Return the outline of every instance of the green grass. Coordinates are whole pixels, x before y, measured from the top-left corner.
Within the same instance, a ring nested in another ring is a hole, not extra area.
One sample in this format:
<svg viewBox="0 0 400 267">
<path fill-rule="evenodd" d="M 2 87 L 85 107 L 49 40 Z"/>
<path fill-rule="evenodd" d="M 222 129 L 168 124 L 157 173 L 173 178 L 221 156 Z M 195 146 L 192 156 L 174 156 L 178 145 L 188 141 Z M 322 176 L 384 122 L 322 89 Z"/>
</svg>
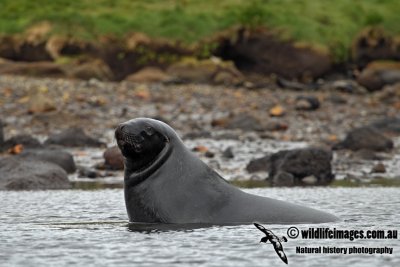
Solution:
<svg viewBox="0 0 400 267">
<path fill-rule="evenodd" d="M 219 31 L 238 24 L 253 26 L 264 25 L 283 32 L 285 36 L 292 37 L 297 40 L 312 43 L 321 44 L 329 48 L 338 56 L 344 57 L 353 37 L 363 28 L 370 25 L 382 25 L 389 33 L 400 34 L 400 1 L 396 0 L 296 0 L 228 0 L 211 1 L 185 0 L 88 0 L 75 1 L 65 0 L 0 0 L 0 33 L 12 33 L 23 32 L 27 27 L 44 20 L 50 21 L 54 26 L 54 32 L 63 35 L 71 35 L 80 38 L 94 38 L 99 35 L 110 34 L 121 35 L 130 31 L 140 31 L 154 37 L 160 37 L 192 43 L 198 41 Z"/>
</svg>

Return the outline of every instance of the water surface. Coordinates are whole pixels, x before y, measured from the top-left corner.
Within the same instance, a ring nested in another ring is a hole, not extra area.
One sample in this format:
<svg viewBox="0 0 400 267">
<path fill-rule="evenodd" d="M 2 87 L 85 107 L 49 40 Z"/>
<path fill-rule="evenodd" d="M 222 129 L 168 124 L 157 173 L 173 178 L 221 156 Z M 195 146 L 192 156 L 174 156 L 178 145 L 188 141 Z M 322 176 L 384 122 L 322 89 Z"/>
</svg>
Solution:
<svg viewBox="0 0 400 267">
<path fill-rule="evenodd" d="M 263 234 L 252 225 L 226 226 L 213 226 L 205 228 L 141 231 L 132 231 L 129 227 L 121 188 L 91 191 L 75 190 L 27 192 L 0 192 L 0 266 L 189 266 L 286 266 L 278 257 L 270 244 L 258 243 Z M 393 229 L 399 230 L 400 188 L 265 188 L 246 190 L 251 193 L 287 200 L 333 213 L 342 218 L 339 222 L 315 225 L 296 225 L 301 231 L 312 227 L 324 227 L 361 230 L 376 229 L 388 230 Z M 291 266 L 400 266 L 400 240 L 314 240 L 290 239 L 283 246 Z M 296 246 L 375 247 L 390 247 L 394 249 L 393 255 L 359 254 L 348 255 L 338 254 L 296 254 Z M 291 225 L 276 225 L 264 225 L 278 235 L 287 235 L 287 230 Z"/>
</svg>

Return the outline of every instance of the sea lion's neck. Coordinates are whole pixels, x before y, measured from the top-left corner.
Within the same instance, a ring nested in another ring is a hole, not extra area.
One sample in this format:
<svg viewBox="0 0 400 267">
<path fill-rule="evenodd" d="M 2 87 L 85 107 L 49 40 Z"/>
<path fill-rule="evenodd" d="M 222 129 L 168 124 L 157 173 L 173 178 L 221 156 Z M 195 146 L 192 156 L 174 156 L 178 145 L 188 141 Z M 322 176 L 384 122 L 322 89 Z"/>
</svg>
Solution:
<svg viewBox="0 0 400 267">
<path fill-rule="evenodd" d="M 160 153 L 146 168 L 138 170 L 135 169 L 132 160 L 133 159 L 125 158 L 125 173 L 124 178 L 125 182 L 125 186 L 131 187 L 139 184 L 145 180 L 149 177 L 163 165 L 168 159 L 173 151 L 173 147 L 170 143 L 166 143 L 165 147 L 163 149 Z"/>
</svg>

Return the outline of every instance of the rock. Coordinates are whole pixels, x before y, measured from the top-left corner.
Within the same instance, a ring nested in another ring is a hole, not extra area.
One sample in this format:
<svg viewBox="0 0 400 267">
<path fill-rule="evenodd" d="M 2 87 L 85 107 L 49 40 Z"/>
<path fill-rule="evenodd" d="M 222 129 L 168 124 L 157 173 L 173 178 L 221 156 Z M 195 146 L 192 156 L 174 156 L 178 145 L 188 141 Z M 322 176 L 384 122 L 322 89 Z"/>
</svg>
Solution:
<svg viewBox="0 0 400 267">
<path fill-rule="evenodd" d="M 239 70 L 266 75 L 275 74 L 283 77 L 287 79 L 298 79 L 309 80 L 319 77 L 331 69 L 332 62 L 328 51 L 318 47 L 284 40 L 268 29 L 260 27 L 237 27 L 219 34 L 209 42 L 206 46 L 211 43 L 213 48 L 211 53 L 225 60 L 233 61 Z"/>
<path fill-rule="evenodd" d="M 269 172 L 270 168 L 270 155 L 266 155 L 266 156 L 252 160 L 247 164 L 246 169 L 249 173 L 260 172 Z"/>
<path fill-rule="evenodd" d="M 29 98 L 29 104 L 28 113 L 32 114 L 33 113 L 39 113 L 48 112 L 56 110 L 56 104 L 53 98 L 49 97 L 46 92 L 41 92 L 40 88 L 36 94 L 35 94 Z M 48 88 L 43 88 L 43 90 L 47 89 Z"/>
<path fill-rule="evenodd" d="M 318 179 L 313 175 L 309 176 L 308 176 L 302 179 L 302 182 L 309 185 L 316 185 L 318 181 Z"/>
<path fill-rule="evenodd" d="M 215 153 L 208 150 L 208 152 L 207 150 L 204 154 L 205 157 L 209 158 L 213 158 L 215 155 Z"/>
<path fill-rule="evenodd" d="M 75 172 L 76 168 L 73 156 L 69 153 L 65 151 L 58 149 L 24 149 L 24 151 L 16 157 L 22 160 L 31 159 L 49 162 L 53 163 L 63 168 L 67 173 L 71 173 Z"/>
<path fill-rule="evenodd" d="M 227 148 L 222 152 L 222 156 L 227 159 L 231 159 L 234 158 L 234 154 L 232 148 L 233 147 L 229 147 Z"/>
<path fill-rule="evenodd" d="M 366 68 L 358 75 L 357 80 L 358 83 L 366 88 L 370 91 L 376 91 L 382 89 L 386 85 L 391 85 L 400 82 L 400 62 L 373 62 L 368 64 Z"/>
<path fill-rule="evenodd" d="M 173 78 L 165 72 L 160 69 L 156 67 L 146 67 L 126 77 L 125 80 L 126 81 L 138 83 L 161 83 L 170 82 Z"/>
<path fill-rule="evenodd" d="M 172 65 L 167 69 L 167 73 L 176 80 L 185 83 L 205 83 L 209 84 L 216 83 L 225 83 L 234 85 L 241 83 L 243 79 L 242 75 L 236 68 L 232 62 L 224 62 L 216 58 L 205 60 L 198 60 L 194 58 L 186 58 Z"/>
<path fill-rule="evenodd" d="M 280 105 L 276 105 L 270 109 L 269 112 L 270 116 L 275 117 L 281 117 L 285 115 L 286 113 L 285 109 Z"/>
<path fill-rule="evenodd" d="M 390 105 L 394 105 L 394 106 L 399 103 L 400 103 L 400 82 L 395 84 L 391 85 L 384 86 L 383 89 L 375 93 L 375 95 L 377 99 L 385 104 Z"/>
<path fill-rule="evenodd" d="M 354 151 L 362 149 L 366 149 L 376 151 L 385 151 L 390 150 L 394 147 L 393 141 L 386 137 L 382 134 L 376 129 L 372 127 L 365 126 L 351 130 L 347 135 L 344 140 L 335 145 L 334 145 L 333 149 L 349 149 Z"/>
<path fill-rule="evenodd" d="M 333 94 L 329 96 L 326 100 L 327 100 L 335 104 L 336 104 L 340 105 L 345 104 L 347 103 L 347 99 L 337 94 Z"/>
<path fill-rule="evenodd" d="M 291 185 L 306 184 L 302 180 L 307 177 L 313 176 L 318 180 L 313 184 L 325 185 L 331 182 L 334 178 L 331 165 L 332 155 L 331 151 L 319 148 L 302 148 L 304 149 L 283 150 L 271 155 L 269 159 L 269 179 L 273 185 L 280 184 L 279 181 L 283 173 L 286 181 L 290 180 L 290 176 L 284 174 L 287 173 L 294 177 L 294 183 Z"/>
<path fill-rule="evenodd" d="M 102 176 L 96 171 L 92 169 L 86 167 L 80 166 L 78 168 L 78 173 L 80 178 L 90 178 L 92 179 L 97 178 Z"/>
<path fill-rule="evenodd" d="M 102 81 L 109 81 L 114 79 L 113 73 L 107 65 L 100 59 L 92 59 L 94 60 L 84 61 L 85 62 L 71 64 L 64 66 L 65 74 L 70 78 L 80 79 L 85 80 L 96 79 Z"/>
<path fill-rule="evenodd" d="M 354 94 L 362 94 L 366 93 L 366 89 L 358 84 L 356 81 L 352 80 L 337 80 L 327 84 L 327 85 L 322 86 L 328 90 L 334 89 L 335 90 L 342 92 Z"/>
<path fill-rule="evenodd" d="M 379 131 L 390 134 L 396 135 L 400 135 L 400 117 L 387 117 L 382 119 L 381 119 L 374 122 L 369 125 L 371 127 L 375 128 Z"/>
<path fill-rule="evenodd" d="M 204 130 L 202 131 L 200 131 L 190 132 L 185 135 L 183 139 L 188 139 L 192 140 L 193 139 L 206 138 L 210 138 L 212 137 L 211 132 Z"/>
<path fill-rule="evenodd" d="M 239 74 L 239 71 L 235 70 L 235 72 L 236 73 L 224 70 L 222 70 L 220 71 L 216 72 L 212 80 L 212 84 L 221 85 L 228 85 L 226 86 L 233 85 L 238 85 L 243 83 L 243 78 L 242 74 Z"/>
<path fill-rule="evenodd" d="M 41 77 L 64 77 L 64 72 L 60 66 L 53 62 L 14 62 L 6 60 L 0 60 L 0 74 L 17 75 L 23 75 Z"/>
<path fill-rule="evenodd" d="M 380 160 L 384 159 L 380 156 L 374 151 L 367 149 L 362 149 L 355 151 L 352 155 L 353 157 L 357 159 L 368 160 Z"/>
<path fill-rule="evenodd" d="M 83 129 L 74 127 L 65 130 L 60 133 L 50 135 L 46 141 L 45 140 L 45 145 L 59 145 L 69 147 L 100 147 L 105 145 L 101 142 L 89 136 L 87 136 Z"/>
<path fill-rule="evenodd" d="M 213 138 L 215 140 L 239 140 L 240 138 L 240 136 L 238 134 L 229 132 L 225 132 L 227 133 L 220 133 L 216 134 Z"/>
<path fill-rule="evenodd" d="M 265 129 L 268 131 L 286 131 L 289 127 L 287 123 L 279 121 L 271 121 L 267 123 Z"/>
<path fill-rule="evenodd" d="M 11 148 L 17 145 L 23 145 L 23 146 L 24 149 L 29 148 L 39 148 L 43 146 L 37 139 L 29 135 L 23 134 L 19 135 L 17 135 L 5 141 L 3 145 L 3 149 L 6 150 Z"/>
<path fill-rule="evenodd" d="M 112 170 L 123 170 L 124 168 L 124 159 L 122 154 L 117 146 L 112 146 L 114 147 L 107 148 L 103 155 L 105 161 L 104 165 L 105 169 Z"/>
<path fill-rule="evenodd" d="M 197 145 L 199 146 L 195 146 L 192 150 L 192 151 L 196 152 L 204 153 L 210 150 L 205 146 L 201 145 Z"/>
<path fill-rule="evenodd" d="M 310 111 L 317 110 L 320 106 L 320 102 L 318 98 L 314 96 L 298 96 L 296 99 L 295 108 L 298 110 L 303 110 Z"/>
<path fill-rule="evenodd" d="M 226 122 L 225 128 L 230 129 L 240 129 L 246 131 L 262 131 L 263 127 L 261 123 L 258 119 L 253 116 L 249 114 L 242 113 L 228 119 L 227 124 Z"/>
<path fill-rule="evenodd" d="M 379 164 L 374 165 L 371 171 L 371 173 L 386 173 L 386 168 L 384 164 L 382 163 L 377 163 Z"/>
<path fill-rule="evenodd" d="M 308 86 L 302 83 L 294 81 L 291 81 L 278 77 L 276 81 L 276 83 L 280 88 L 293 90 L 296 91 L 306 91 L 310 89 Z"/>
<path fill-rule="evenodd" d="M 277 186 L 281 187 L 285 186 L 289 187 L 294 185 L 296 182 L 295 178 L 291 173 L 285 172 L 279 172 L 272 178 L 273 180 L 269 182 L 275 186 Z M 269 177 L 268 179 L 270 179 Z"/>
<path fill-rule="evenodd" d="M 71 186 L 66 172 L 60 167 L 52 163 L 36 160 L 23 160 L 12 157 L 0 158 L 0 190 L 37 190 L 60 189 L 69 189 Z"/>
</svg>

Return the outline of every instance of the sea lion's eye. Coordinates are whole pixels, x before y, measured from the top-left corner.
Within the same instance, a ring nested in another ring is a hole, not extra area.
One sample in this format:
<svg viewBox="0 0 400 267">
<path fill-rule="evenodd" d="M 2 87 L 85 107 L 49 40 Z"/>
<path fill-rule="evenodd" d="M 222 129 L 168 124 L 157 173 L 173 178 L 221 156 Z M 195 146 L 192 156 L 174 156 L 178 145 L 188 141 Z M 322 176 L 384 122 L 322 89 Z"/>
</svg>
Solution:
<svg viewBox="0 0 400 267">
<path fill-rule="evenodd" d="M 155 132 L 155 131 L 152 127 L 148 126 L 146 126 L 144 130 L 146 134 L 150 136 L 154 134 Z"/>
</svg>

